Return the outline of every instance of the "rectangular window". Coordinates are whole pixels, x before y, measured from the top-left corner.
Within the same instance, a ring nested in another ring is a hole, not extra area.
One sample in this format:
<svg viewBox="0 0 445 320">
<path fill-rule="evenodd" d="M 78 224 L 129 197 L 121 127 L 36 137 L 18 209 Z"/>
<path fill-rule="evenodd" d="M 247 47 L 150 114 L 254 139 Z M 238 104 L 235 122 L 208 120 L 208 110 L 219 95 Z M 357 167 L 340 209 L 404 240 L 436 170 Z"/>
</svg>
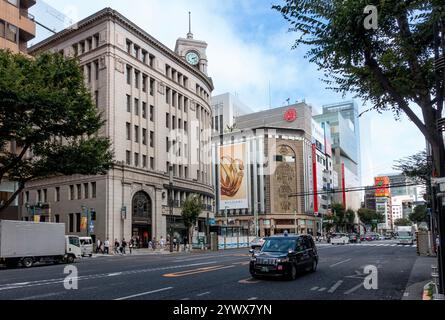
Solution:
<svg viewBox="0 0 445 320">
<path fill-rule="evenodd" d="M 0 20 L 0 37 L 5 38 L 5 22 L 2 20 Z"/>
<path fill-rule="evenodd" d="M 154 132 L 152 131 L 150 131 L 150 147 L 152 147 L 153 149 L 154 145 Z"/>
<path fill-rule="evenodd" d="M 84 183 L 84 191 L 85 199 L 88 199 L 89 197 L 89 185 L 88 183 Z"/>
<path fill-rule="evenodd" d="M 150 79 L 150 95 L 153 96 L 154 96 L 155 88 L 155 80 L 151 78 Z"/>
<path fill-rule="evenodd" d="M 78 184 L 76 185 L 77 189 L 77 199 L 82 199 L 82 191 L 81 184 Z"/>
<path fill-rule="evenodd" d="M 70 185 L 70 199 L 68 200 L 73 200 L 75 199 L 74 194 L 74 185 Z"/>
<path fill-rule="evenodd" d="M 126 153 L 126 163 L 127 165 L 131 165 L 131 152 L 127 150 Z"/>
<path fill-rule="evenodd" d="M 188 98 L 184 98 L 184 112 L 187 113 L 188 109 L 188 105 L 189 101 Z"/>
<path fill-rule="evenodd" d="M 126 43 L 127 53 L 131 54 L 132 42 L 129 40 L 127 40 Z"/>
<path fill-rule="evenodd" d="M 177 94 L 174 90 L 172 93 L 172 106 L 175 107 L 176 107 L 176 102 Z"/>
<path fill-rule="evenodd" d="M 99 92 L 97 89 L 94 94 L 95 104 L 96 107 L 98 107 L 99 103 Z"/>
<path fill-rule="evenodd" d="M 127 122 L 126 125 L 126 138 L 127 140 L 131 140 L 131 124 Z"/>
<path fill-rule="evenodd" d="M 188 173 L 188 167 L 185 167 L 184 170 L 184 175 L 187 180 L 189 178 Z"/>
<path fill-rule="evenodd" d="M 57 214 L 55 216 L 55 223 L 60 223 L 60 216 L 61 215 Z"/>
<path fill-rule="evenodd" d="M 88 83 L 91 83 L 91 70 L 92 72 L 91 68 L 91 64 L 87 64 L 87 75 Z"/>
<path fill-rule="evenodd" d="M 29 191 L 26 191 L 25 194 L 25 203 L 29 203 Z"/>
<path fill-rule="evenodd" d="M 147 117 L 147 104 L 146 102 L 142 102 L 142 116 L 145 120 Z"/>
<path fill-rule="evenodd" d="M 135 125 L 134 129 L 135 137 L 135 142 L 138 143 L 139 143 L 139 126 Z"/>
<path fill-rule="evenodd" d="M 147 92 L 148 78 L 146 75 L 143 75 L 142 80 L 142 90 L 143 92 Z"/>
<path fill-rule="evenodd" d="M 142 133 L 142 141 L 143 145 L 147 145 L 147 129 L 143 128 Z"/>
<path fill-rule="evenodd" d="M 147 168 L 147 156 L 145 155 L 143 155 L 142 160 L 143 158 L 142 163 L 143 168 Z"/>
<path fill-rule="evenodd" d="M 184 131 L 187 132 L 188 130 L 188 122 L 186 121 L 184 121 Z"/>
<path fill-rule="evenodd" d="M 154 119 L 154 106 L 150 105 L 150 121 L 152 121 L 153 123 Z"/>
<path fill-rule="evenodd" d="M 136 168 L 137 167 L 139 166 L 139 155 L 138 153 L 134 153 L 134 159 Z"/>
<path fill-rule="evenodd" d="M 174 116 L 172 116 L 172 128 L 173 130 L 176 129 L 176 117 Z"/>
<path fill-rule="evenodd" d="M 81 228 L 81 215 L 80 213 L 76 213 L 76 232 L 79 233 L 81 229 L 80 226 Z"/>
<path fill-rule="evenodd" d="M 126 95 L 127 99 L 127 112 L 130 112 L 131 114 L 131 97 L 130 95 Z"/>
<path fill-rule="evenodd" d="M 141 61 L 145 64 L 147 64 L 147 51 L 143 50 L 142 49 Z"/>
<path fill-rule="evenodd" d="M 168 152 L 170 148 L 170 144 L 168 136 L 166 139 L 166 151 Z"/>
<path fill-rule="evenodd" d="M 96 182 L 92 182 L 91 185 L 91 189 L 92 193 L 91 197 L 94 198 L 96 198 Z"/>
<path fill-rule="evenodd" d="M 99 62 L 97 60 L 94 62 L 95 72 L 95 80 L 99 80 Z"/>
<path fill-rule="evenodd" d="M 134 57 L 137 59 L 139 59 L 140 48 L 138 46 L 134 45 L 134 49 L 133 54 L 134 52 Z"/>
<path fill-rule="evenodd" d="M 86 53 L 85 52 L 85 42 L 83 41 L 79 43 L 80 45 L 80 54 Z"/>
<path fill-rule="evenodd" d="M 93 36 L 94 40 L 94 45 L 96 49 L 99 45 L 99 42 L 100 38 L 99 34 L 96 34 Z"/>
<path fill-rule="evenodd" d="M 154 67 L 155 57 L 155 56 L 150 54 L 149 57 L 149 63 L 150 67 L 154 68 L 152 67 Z"/>
<path fill-rule="evenodd" d="M 135 88 L 139 88 L 139 84 L 140 72 L 135 70 Z"/>
<path fill-rule="evenodd" d="M 87 50 L 89 51 L 93 49 L 93 40 L 92 38 L 88 38 L 87 41 L 87 48 L 88 46 Z"/>
<path fill-rule="evenodd" d="M 166 113 L 166 127 L 169 128 L 170 128 L 170 117 L 169 113 Z"/>
<path fill-rule="evenodd" d="M 126 71 L 127 69 L 127 84 L 130 85 L 131 85 L 132 71 L 132 67 L 128 66 L 127 65 Z"/>
<path fill-rule="evenodd" d="M 139 115 L 139 99 L 135 98 L 134 101 L 134 107 L 135 115 Z"/>
<path fill-rule="evenodd" d="M 41 202 L 41 190 L 37 190 L 37 201 L 40 202 Z"/>
<path fill-rule="evenodd" d="M 166 99 L 166 103 L 169 104 L 170 104 L 170 91 L 172 91 L 168 88 L 166 88 L 166 96 L 165 94 Z"/>
<path fill-rule="evenodd" d="M 75 232 L 73 231 L 74 229 L 74 216 L 71 212 L 71 214 L 69 214 L 69 232 L 71 233 Z"/>
<path fill-rule="evenodd" d="M 47 203 L 47 189 L 44 189 L 43 192 L 43 203 Z"/>
</svg>

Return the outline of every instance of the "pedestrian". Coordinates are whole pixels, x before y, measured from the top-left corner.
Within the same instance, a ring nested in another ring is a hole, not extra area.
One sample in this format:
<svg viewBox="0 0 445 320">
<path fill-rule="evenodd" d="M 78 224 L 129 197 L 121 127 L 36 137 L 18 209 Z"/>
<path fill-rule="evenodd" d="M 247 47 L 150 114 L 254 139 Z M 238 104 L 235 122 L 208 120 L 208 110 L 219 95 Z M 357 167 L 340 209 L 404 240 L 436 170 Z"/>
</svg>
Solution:
<svg viewBox="0 0 445 320">
<path fill-rule="evenodd" d="M 124 237 L 121 244 L 122 248 L 122 252 L 125 256 L 126 252 L 127 242 L 126 243 L 125 239 Z"/>
<path fill-rule="evenodd" d="M 97 255 L 100 251 L 101 247 L 101 240 L 99 239 L 97 239 L 96 248 L 96 253 Z"/>
<path fill-rule="evenodd" d="M 152 244 L 152 248 L 154 252 L 156 249 L 156 238 L 153 238 Z"/>
<path fill-rule="evenodd" d="M 115 254 L 119 254 L 120 243 L 119 242 L 116 238 L 115 240 L 114 247 L 114 252 Z"/>
<path fill-rule="evenodd" d="M 109 250 L 110 244 L 108 237 L 107 239 L 104 243 L 104 249 L 103 253 L 108 255 L 109 254 Z"/>
<path fill-rule="evenodd" d="M 177 240 L 175 236 L 173 239 L 173 245 L 174 251 L 177 247 Z"/>
<path fill-rule="evenodd" d="M 165 241 L 161 235 L 160 242 L 160 246 L 163 251 L 165 245 Z"/>
<path fill-rule="evenodd" d="M 134 245 L 134 241 L 135 240 L 131 239 L 129 245 L 130 254 L 132 254 L 132 250 Z"/>
</svg>

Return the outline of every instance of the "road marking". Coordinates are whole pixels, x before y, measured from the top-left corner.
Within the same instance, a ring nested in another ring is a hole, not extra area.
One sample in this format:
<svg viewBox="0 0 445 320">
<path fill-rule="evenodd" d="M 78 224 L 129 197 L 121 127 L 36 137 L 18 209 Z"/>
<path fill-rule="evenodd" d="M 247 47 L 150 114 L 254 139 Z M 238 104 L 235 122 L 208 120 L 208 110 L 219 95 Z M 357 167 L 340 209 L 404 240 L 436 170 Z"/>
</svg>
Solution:
<svg viewBox="0 0 445 320">
<path fill-rule="evenodd" d="M 246 299 L 249 301 L 256 300 L 259 298 L 255 297 L 250 297 L 252 298 Z"/>
<path fill-rule="evenodd" d="M 344 294 L 347 295 L 351 293 L 356 291 L 357 290 L 364 285 L 362 284 L 364 283 L 361 283 L 356 286 L 345 292 Z"/>
<path fill-rule="evenodd" d="M 122 275 L 122 272 L 115 272 L 117 273 L 111 273 L 107 275 L 110 277 L 112 277 Z"/>
<path fill-rule="evenodd" d="M 219 266 L 214 266 L 201 268 L 183 271 L 178 272 L 174 273 L 164 274 L 163 277 L 171 278 L 180 277 L 191 275 L 208 272 L 216 271 L 229 268 L 233 268 L 235 266 L 233 265 L 225 266 L 221 265 Z"/>
<path fill-rule="evenodd" d="M 190 300 L 190 298 L 184 298 L 182 299 L 179 300 L 185 301 Z"/>
<path fill-rule="evenodd" d="M 328 291 L 330 293 L 334 293 L 335 291 L 343 282 L 344 281 L 340 280 L 332 286 Z"/>
<path fill-rule="evenodd" d="M 351 258 L 349 259 L 335 263 L 335 264 L 330 265 L 331 268 L 340 264 L 351 261 L 352 259 Z"/>
<path fill-rule="evenodd" d="M 326 290 L 326 288 L 324 287 L 322 288 L 321 288 L 317 291 L 322 292 Z"/>
<path fill-rule="evenodd" d="M 318 289 L 319 287 L 316 286 L 316 287 L 311 288 L 311 291 L 314 291 Z"/>
<path fill-rule="evenodd" d="M 409 292 L 405 292 L 403 295 L 404 297 L 408 297 L 409 296 Z"/>
<path fill-rule="evenodd" d="M 243 265 L 248 265 L 251 263 L 248 261 L 246 262 L 236 262 L 231 264 L 236 265 L 242 265 L 245 266 Z"/>
<path fill-rule="evenodd" d="M 130 299 L 133 298 L 142 296 L 151 294 L 156 293 L 173 289 L 173 287 L 167 287 L 165 288 L 159 289 L 142 293 L 133 295 L 120 298 L 115 299 L 113 299 L 117 301 Z"/>
<path fill-rule="evenodd" d="M 40 299 L 52 297 L 64 294 L 67 292 L 59 292 L 57 293 L 52 293 L 37 295 L 32 296 L 18 299 L 19 300 L 36 300 L 34 299 L 40 300 Z"/>
<path fill-rule="evenodd" d="M 238 283 L 245 284 L 254 284 L 260 282 L 260 280 L 259 279 L 255 279 L 251 277 L 252 278 L 243 279 L 238 281 Z"/>
<path fill-rule="evenodd" d="M 205 293 L 197 294 L 198 297 L 200 297 L 210 294 L 210 292 L 203 292 Z"/>
</svg>

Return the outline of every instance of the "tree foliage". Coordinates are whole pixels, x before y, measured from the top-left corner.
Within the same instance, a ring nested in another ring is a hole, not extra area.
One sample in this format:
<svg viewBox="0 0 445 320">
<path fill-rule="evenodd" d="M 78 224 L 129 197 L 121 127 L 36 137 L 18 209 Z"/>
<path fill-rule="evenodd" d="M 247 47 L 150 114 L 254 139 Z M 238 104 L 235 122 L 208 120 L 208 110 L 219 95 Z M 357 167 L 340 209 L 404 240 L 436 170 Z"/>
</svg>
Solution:
<svg viewBox="0 0 445 320">
<path fill-rule="evenodd" d="M 428 160 L 426 151 L 422 151 L 411 156 L 401 159 L 397 160 L 395 165 L 393 167 L 394 170 L 400 171 L 405 175 L 411 178 L 415 181 L 422 184 L 426 185 L 430 181 L 432 170 L 432 165 Z"/>
<path fill-rule="evenodd" d="M 108 138 L 99 137 L 97 133 L 104 123 L 84 82 L 83 73 L 76 60 L 66 58 L 59 54 L 44 53 L 33 59 L 6 51 L 0 49 L 0 184 L 5 178 L 18 183 L 18 189 L 0 209 L 6 208 L 23 189 L 28 181 L 55 176 L 81 174 L 86 175 L 105 174 L 112 164 L 113 155 L 110 149 L 110 142 Z M 16 150 L 11 149 L 15 144 Z"/>
<path fill-rule="evenodd" d="M 370 209 L 366 208 L 360 208 L 357 213 L 361 221 L 366 225 L 371 225 L 373 229 L 376 229 L 378 223 L 383 223 L 384 221 L 384 215 L 375 211 L 375 210 Z"/>
<path fill-rule="evenodd" d="M 397 226 L 411 226 L 412 224 L 412 223 L 409 219 L 403 218 L 399 218 L 401 219 L 397 219 L 394 221 L 394 225 Z"/>
<path fill-rule="evenodd" d="M 422 133 L 432 146 L 436 173 L 444 170 L 440 158 L 445 159 L 445 151 L 442 134 L 437 131 L 437 121 L 442 115 L 445 90 L 444 71 L 435 67 L 435 61 L 445 55 L 445 8 L 443 0 L 316 0 L 284 0 L 284 5 L 274 5 L 273 9 L 278 10 L 290 25 L 289 31 L 298 33 L 294 48 L 301 45 L 308 46 L 307 57 L 323 71 L 327 87 L 343 94 L 351 93 L 372 105 L 371 109 L 381 112 L 390 109 L 398 120 L 402 112 L 406 114 Z M 369 14 L 363 11 L 367 5 L 374 5 L 378 10 L 378 30 L 365 28 L 364 21 Z"/>
<path fill-rule="evenodd" d="M 415 207 L 413 211 L 409 216 L 409 220 L 415 223 L 417 223 L 426 222 L 428 217 L 427 207 L 424 205 L 419 205 Z"/>
<path fill-rule="evenodd" d="M 183 219 L 184 224 L 188 232 L 189 245 L 191 243 L 193 233 L 193 229 L 202 211 L 202 201 L 198 195 L 191 195 L 186 199 L 182 205 L 182 210 L 181 214 Z"/>
</svg>

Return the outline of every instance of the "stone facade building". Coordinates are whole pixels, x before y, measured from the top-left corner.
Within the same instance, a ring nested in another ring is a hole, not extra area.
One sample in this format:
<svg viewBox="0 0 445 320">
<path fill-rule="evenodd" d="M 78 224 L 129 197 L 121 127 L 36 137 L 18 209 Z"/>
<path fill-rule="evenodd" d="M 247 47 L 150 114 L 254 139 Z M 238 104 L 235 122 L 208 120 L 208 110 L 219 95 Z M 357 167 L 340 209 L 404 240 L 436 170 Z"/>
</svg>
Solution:
<svg viewBox="0 0 445 320">
<path fill-rule="evenodd" d="M 206 43 L 194 39 L 190 30 L 186 38 L 178 39 L 175 50 L 171 50 L 116 11 L 107 8 L 75 24 L 76 28 L 66 29 L 30 48 L 30 54 L 36 55 L 44 51 L 59 52 L 67 56 L 78 58 L 85 74 L 85 80 L 96 104 L 106 121 L 99 134 L 111 138 L 116 163 L 106 176 L 83 176 L 61 177 L 31 182 L 23 193 L 22 208 L 22 218 L 26 220 L 38 215 L 41 221 L 56 221 L 66 223 L 66 233 L 80 235 L 90 234 L 97 238 L 110 240 L 137 237 L 145 246 L 150 238 L 166 238 L 171 225 L 177 237 L 185 235 L 185 229 L 180 216 L 182 202 L 191 194 L 199 194 L 204 204 L 203 212 L 197 227 L 199 231 L 204 231 L 206 218 L 211 215 L 214 195 L 212 184 L 210 160 L 210 139 L 211 117 L 210 96 L 213 89 L 212 79 L 207 75 Z M 174 204 L 173 217 L 169 213 L 169 168 L 173 173 Z"/>
</svg>

